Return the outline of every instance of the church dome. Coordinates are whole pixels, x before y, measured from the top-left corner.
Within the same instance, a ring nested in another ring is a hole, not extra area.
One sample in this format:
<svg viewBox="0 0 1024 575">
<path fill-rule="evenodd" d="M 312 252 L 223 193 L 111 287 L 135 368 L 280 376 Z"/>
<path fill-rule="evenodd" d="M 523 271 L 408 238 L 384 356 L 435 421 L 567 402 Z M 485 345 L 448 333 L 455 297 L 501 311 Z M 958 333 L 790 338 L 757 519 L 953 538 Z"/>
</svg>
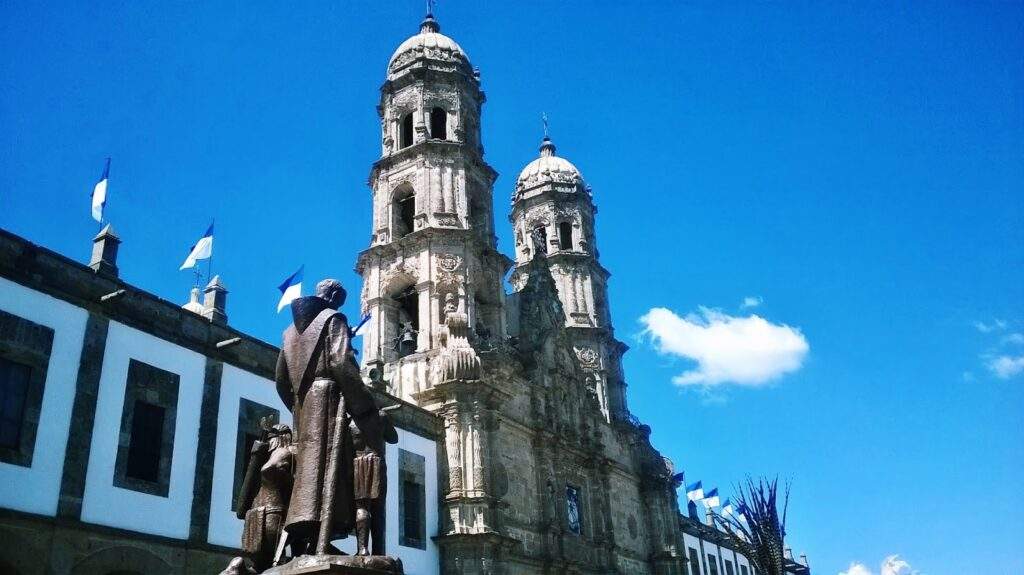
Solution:
<svg viewBox="0 0 1024 575">
<path fill-rule="evenodd" d="M 395 51 L 389 60 L 388 71 L 392 73 L 419 58 L 426 58 L 434 60 L 461 63 L 469 67 L 469 59 L 465 52 L 453 39 L 440 33 L 440 26 L 429 13 L 420 25 L 420 32 L 404 41 Z"/>
<path fill-rule="evenodd" d="M 556 148 L 550 138 L 545 137 L 540 148 L 540 157 L 527 164 L 518 176 L 516 188 L 520 190 L 546 183 L 561 183 L 579 185 L 584 183 L 581 173 L 573 164 L 564 158 L 555 155 Z"/>
</svg>

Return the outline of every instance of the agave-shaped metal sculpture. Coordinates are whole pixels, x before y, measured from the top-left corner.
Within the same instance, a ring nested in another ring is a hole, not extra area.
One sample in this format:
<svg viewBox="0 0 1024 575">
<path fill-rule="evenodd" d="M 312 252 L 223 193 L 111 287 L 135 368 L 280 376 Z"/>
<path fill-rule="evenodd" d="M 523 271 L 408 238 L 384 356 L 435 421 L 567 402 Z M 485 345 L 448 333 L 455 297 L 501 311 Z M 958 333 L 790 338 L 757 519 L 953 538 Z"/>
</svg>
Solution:
<svg viewBox="0 0 1024 575">
<path fill-rule="evenodd" d="M 714 521 L 732 542 L 736 549 L 740 551 L 759 572 L 765 575 L 785 575 L 784 543 L 786 515 L 788 506 L 789 488 L 787 483 L 782 504 L 782 516 L 780 521 L 778 506 L 778 478 L 769 481 L 760 477 L 756 483 L 749 477 L 744 484 L 737 487 L 737 513 L 733 515 L 723 515 L 713 512 Z"/>
</svg>

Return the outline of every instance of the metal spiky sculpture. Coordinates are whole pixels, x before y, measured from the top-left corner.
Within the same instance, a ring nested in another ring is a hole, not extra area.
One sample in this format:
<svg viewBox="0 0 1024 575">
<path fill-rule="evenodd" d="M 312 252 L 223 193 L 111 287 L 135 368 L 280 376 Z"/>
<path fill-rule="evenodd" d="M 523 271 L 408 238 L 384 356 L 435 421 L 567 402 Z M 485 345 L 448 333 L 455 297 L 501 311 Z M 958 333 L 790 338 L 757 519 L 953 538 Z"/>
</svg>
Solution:
<svg viewBox="0 0 1024 575">
<path fill-rule="evenodd" d="M 784 495 L 781 521 L 779 517 L 777 502 L 778 479 L 768 480 L 761 478 L 756 483 L 748 477 L 745 485 L 738 486 L 738 515 L 723 516 L 717 513 L 713 513 L 714 522 L 723 530 L 734 545 L 748 559 L 759 572 L 766 575 L 785 575 L 784 543 L 786 515 L 788 506 L 789 488 L 787 483 Z"/>
</svg>

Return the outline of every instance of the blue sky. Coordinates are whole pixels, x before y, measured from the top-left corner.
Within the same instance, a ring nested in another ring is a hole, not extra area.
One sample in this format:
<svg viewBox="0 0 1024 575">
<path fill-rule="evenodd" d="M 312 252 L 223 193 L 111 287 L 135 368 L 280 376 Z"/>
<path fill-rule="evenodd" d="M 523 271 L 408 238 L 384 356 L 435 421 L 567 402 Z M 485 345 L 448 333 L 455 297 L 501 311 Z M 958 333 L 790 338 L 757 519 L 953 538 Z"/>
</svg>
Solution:
<svg viewBox="0 0 1024 575">
<path fill-rule="evenodd" d="M 611 278 L 611 304 L 618 335 L 632 347 L 625 360 L 631 409 L 654 428 L 653 440 L 691 479 L 728 489 L 747 474 L 778 474 L 792 481 L 790 541 L 796 552 L 807 551 L 815 573 L 834 575 L 859 562 L 877 574 L 884 557 L 897 554 L 922 573 L 1024 573 L 1022 514 L 1024 378 L 1012 362 L 1023 354 L 1024 257 L 1024 10 L 1020 3 L 863 2 L 762 4 L 732 3 L 444 3 L 435 10 L 443 31 L 456 39 L 483 73 L 485 156 L 498 172 L 496 213 L 501 249 L 511 254 L 506 202 L 519 169 L 535 156 L 545 111 L 559 152 L 581 168 L 599 206 L 597 243 Z M 108 216 L 124 241 L 119 261 L 123 278 L 168 299 L 184 303 L 192 277 L 177 268 L 213 216 L 217 221 L 214 267 L 231 291 L 228 312 L 234 326 L 275 343 L 288 318 L 275 314 L 276 286 L 302 262 L 309 279 L 335 275 L 359 294 L 353 263 L 370 238 L 368 168 L 380 152 L 376 100 L 391 51 L 418 28 L 422 2 L 377 3 L 3 3 L 0 13 L 0 226 L 84 262 L 97 226 L 89 217 L 88 195 L 106 156 L 112 156 Z M 758 374 L 731 373 L 723 357 L 780 334 L 803 338 L 807 350 L 784 346 Z M 704 374 L 717 364 L 727 371 L 683 387 L 672 382 L 683 373 Z M 640 319 L 657 307 L 669 321 L 646 333 Z"/>
</svg>

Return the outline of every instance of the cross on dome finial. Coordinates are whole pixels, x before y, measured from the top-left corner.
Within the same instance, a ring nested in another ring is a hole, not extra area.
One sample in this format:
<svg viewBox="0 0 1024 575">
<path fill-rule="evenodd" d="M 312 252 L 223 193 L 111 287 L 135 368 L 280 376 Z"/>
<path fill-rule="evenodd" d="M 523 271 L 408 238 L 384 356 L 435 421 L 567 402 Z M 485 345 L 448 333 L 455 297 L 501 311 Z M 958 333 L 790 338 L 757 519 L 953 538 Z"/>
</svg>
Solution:
<svg viewBox="0 0 1024 575">
<path fill-rule="evenodd" d="M 549 136 L 549 122 L 546 113 L 541 113 L 544 136 L 540 148 L 540 156 L 543 157 L 554 156 L 556 148 Z"/>
<path fill-rule="evenodd" d="M 434 19 L 433 14 L 434 0 L 427 0 L 427 13 L 424 20 L 421 22 L 420 29 L 420 34 L 431 33 L 436 33 L 440 31 L 440 27 L 436 20 Z"/>
</svg>

